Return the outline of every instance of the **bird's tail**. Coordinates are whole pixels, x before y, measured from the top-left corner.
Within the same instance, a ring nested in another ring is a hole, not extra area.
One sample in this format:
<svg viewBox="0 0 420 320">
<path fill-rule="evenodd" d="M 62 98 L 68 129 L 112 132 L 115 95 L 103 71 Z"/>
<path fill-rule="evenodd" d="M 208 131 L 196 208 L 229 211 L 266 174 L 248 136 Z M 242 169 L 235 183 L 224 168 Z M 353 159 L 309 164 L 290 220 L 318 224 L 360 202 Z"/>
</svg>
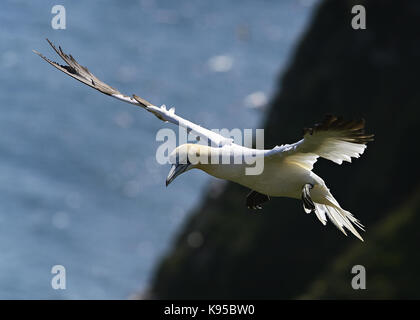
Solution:
<svg viewBox="0 0 420 320">
<path fill-rule="evenodd" d="M 348 211 L 342 209 L 336 200 L 331 194 L 326 186 L 323 191 L 323 195 L 322 200 L 315 196 L 313 199 L 315 207 L 314 212 L 319 220 L 326 226 L 327 218 L 339 229 L 347 236 L 345 229 L 349 230 L 349 231 L 363 242 L 363 239 L 358 232 L 355 227 L 355 226 L 364 231 L 364 227 L 357 218 L 356 218 Z"/>
</svg>

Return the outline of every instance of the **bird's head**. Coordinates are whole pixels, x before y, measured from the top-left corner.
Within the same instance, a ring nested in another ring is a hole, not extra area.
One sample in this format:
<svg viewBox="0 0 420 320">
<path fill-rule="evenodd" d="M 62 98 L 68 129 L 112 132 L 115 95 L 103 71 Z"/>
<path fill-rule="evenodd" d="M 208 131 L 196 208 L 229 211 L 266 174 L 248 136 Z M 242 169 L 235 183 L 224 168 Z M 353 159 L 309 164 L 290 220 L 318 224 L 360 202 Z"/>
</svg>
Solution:
<svg viewBox="0 0 420 320">
<path fill-rule="evenodd" d="M 172 166 L 168 175 L 166 179 L 166 187 L 178 176 L 183 173 L 192 169 L 197 168 L 201 169 L 203 165 L 209 163 L 210 151 L 210 147 L 196 144 L 183 144 L 172 151 L 169 157 L 169 160 Z"/>
</svg>

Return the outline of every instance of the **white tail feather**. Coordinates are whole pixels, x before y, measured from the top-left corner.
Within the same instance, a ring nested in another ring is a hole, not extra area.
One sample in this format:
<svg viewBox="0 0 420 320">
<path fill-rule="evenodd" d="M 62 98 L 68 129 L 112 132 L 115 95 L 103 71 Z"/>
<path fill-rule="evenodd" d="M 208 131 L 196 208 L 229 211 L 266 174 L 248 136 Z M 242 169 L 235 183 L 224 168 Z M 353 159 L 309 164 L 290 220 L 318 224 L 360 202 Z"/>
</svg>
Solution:
<svg viewBox="0 0 420 320">
<path fill-rule="evenodd" d="M 364 231 L 363 226 L 351 213 L 345 210 L 338 206 L 315 203 L 315 213 L 318 219 L 320 220 L 322 224 L 326 225 L 327 221 L 327 216 L 332 223 L 340 230 L 346 235 L 345 229 L 349 230 L 353 234 L 362 241 L 364 241 L 363 239 L 353 225 L 354 224 L 359 228 Z"/>
</svg>

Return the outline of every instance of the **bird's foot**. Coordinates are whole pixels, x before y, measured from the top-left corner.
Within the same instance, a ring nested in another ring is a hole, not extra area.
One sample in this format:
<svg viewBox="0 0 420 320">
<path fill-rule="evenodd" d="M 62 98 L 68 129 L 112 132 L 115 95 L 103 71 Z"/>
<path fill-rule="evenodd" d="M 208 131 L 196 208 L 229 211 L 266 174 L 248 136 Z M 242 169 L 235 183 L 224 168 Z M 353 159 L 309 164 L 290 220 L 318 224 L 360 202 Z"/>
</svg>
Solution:
<svg viewBox="0 0 420 320">
<path fill-rule="evenodd" d="M 270 197 L 267 195 L 259 193 L 255 191 L 251 191 L 247 196 L 246 201 L 246 205 L 248 209 L 254 209 L 261 210 L 262 208 L 262 204 L 270 200 Z"/>
</svg>

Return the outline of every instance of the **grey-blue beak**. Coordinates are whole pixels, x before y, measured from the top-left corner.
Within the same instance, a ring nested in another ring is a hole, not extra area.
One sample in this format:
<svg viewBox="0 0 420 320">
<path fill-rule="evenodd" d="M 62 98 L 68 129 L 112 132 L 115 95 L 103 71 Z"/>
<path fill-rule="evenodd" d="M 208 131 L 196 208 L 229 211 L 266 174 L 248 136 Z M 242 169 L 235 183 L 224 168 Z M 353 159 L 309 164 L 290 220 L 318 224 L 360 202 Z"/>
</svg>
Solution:
<svg viewBox="0 0 420 320">
<path fill-rule="evenodd" d="M 191 164 L 173 164 L 166 179 L 166 186 L 167 186 L 178 176 L 189 169 L 190 165 Z"/>
</svg>

